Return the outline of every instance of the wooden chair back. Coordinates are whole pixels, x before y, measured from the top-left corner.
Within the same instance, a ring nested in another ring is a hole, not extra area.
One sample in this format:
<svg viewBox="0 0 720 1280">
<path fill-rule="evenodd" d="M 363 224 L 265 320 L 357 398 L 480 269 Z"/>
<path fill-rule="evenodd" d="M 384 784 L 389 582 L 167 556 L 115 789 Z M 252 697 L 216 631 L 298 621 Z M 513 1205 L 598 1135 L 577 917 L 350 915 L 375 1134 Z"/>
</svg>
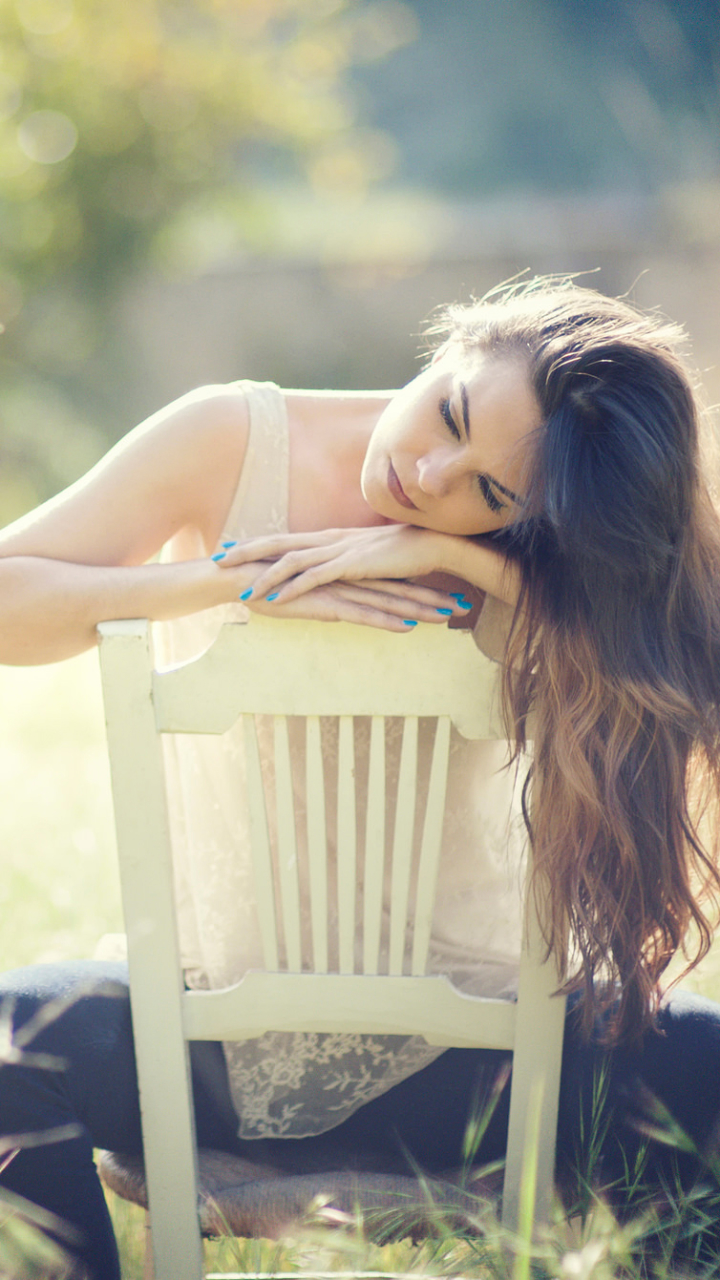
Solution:
<svg viewBox="0 0 720 1280">
<path fill-rule="evenodd" d="M 101 658 L 142 1111 L 144 1151 L 157 1280 L 200 1280 L 203 1260 L 197 1218 L 196 1161 L 187 1041 L 248 1039 L 270 1030 L 416 1034 L 439 1046 L 506 1048 L 514 1052 L 510 1127 L 502 1217 L 511 1228 L 517 1221 L 527 1119 L 542 1090 L 539 1120 L 538 1202 L 542 1209 L 551 1195 L 564 1008 L 553 963 L 546 964 L 535 911 L 528 911 L 517 1003 L 470 997 L 455 989 L 446 977 L 426 973 L 443 824 L 451 726 L 473 740 L 503 737 L 497 666 L 480 654 L 468 632 L 420 626 L 412 637 L 348 625 L 268 620 L 255 616 L 249 624 L 226 624 L 205 654 L 172 670 L 155 670 L 148 623 L 131 620 L 100 624 Z M 213 992 L 184 990 L 178 945 L 162 736 L 166 734 L 223 734 L 241 718 L 244 729 L 248 810 L 264 969 L 246 974 L 236 986 Z M 320 717 L 338 720 L 336 904 L 328 882 L 326 771 L 323 766 Z M 288 717 L 304 720 L 307 860 L 299 870 Z M 385 721 L 400 716 L 403 724 L 392 839 L 386 849 Z M 412 856 L 418 782 L 418 724 L 426 717 L 435 725 L 418 860 Z M 256 716 L 273 717 L 274 779 L 267 795 L 257 734 Z M 354 748 L 354 717 L 370 717 L 370 756 L 359 794 Z M 301 901 L 310 899 L 312 971 L 302 953 Z M 388 873 L 391 885 L 389 923 L 382 908 Z M 362 805 L 364 841 L 358 848 L 358 810 Z"/>
</svg>

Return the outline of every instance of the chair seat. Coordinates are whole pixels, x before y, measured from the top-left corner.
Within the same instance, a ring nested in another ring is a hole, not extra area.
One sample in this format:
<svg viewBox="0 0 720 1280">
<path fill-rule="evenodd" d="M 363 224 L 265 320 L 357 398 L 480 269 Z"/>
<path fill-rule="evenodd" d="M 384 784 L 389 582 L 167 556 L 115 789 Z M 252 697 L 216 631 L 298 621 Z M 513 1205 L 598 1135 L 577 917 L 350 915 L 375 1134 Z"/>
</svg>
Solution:
<svg viewBox="0 0 720 1280">
<path fill-rule="evenodd" d="M 301 1222 L 345 1227 L 361 1216 L 368 1238 L 382 1240 L 427 1236 L 438 1222 L 467 1230 L 480 1229 L 481 1218 L 487 1215 L 498 1188 L 498 1180 L 485 1179 L 468 1190 L 449 1179 L 422 1179 L 402 1175 L 333 1170 L 321 1173 L 285 1174 L 218 1151 L 202 1149 L 198 1152 L 199 1176 L 198 1181 L 201 1229 L 204 1236 L 231 1234 L 242 1237 L 280 1238 Z M 99 1173 L 106 1186 L 120 1197 L 147 1209 L 147 1195 L 142 1157 L 102 1151 L 99 1158 Z"/>
</svg>

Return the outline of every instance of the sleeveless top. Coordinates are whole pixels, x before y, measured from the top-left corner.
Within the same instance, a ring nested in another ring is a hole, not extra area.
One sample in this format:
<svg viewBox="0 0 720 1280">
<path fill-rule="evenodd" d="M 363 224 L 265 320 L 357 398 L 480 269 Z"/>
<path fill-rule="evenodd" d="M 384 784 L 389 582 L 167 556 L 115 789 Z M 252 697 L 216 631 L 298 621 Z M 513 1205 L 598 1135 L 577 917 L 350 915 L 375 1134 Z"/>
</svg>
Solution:
<svg viewBox="0 0 720 1280">
<path fill-rule="evenodd" d="M 502 769 L 508 755 L 504 742 L 468 742 L 453 731 L 448 786 L 448 801 L 428 970 L 449 975 L 458 987 L 478 995 L 514 997 L 521 930 L 521 868 L 526 838 L 518 804 L 521 781 L 515 770 Z M 244 753 L 240 726 L 221 737 L 171 735 L 166 743 L 181 952 L 188 987 L 217 988 L 237 982 L 248 969 L 263 967 L 242 788 Z M 337 1125 L 365 1103 L 429 1063 L 444 1051 L 419 1037 L 268 1033 L 257 1039 L 224 1045 L 240 1138 L 300 1137 L 321 1133 Z M 242 383 L 249 407 L 250 433 L 241 476 L 223 534 L 238 540 L 287 529 L 289 444 L 285 397 L 274 384 Z M 238 603 L 217 607 L 168 623 L 156 624 L 156 654 L 162 666 L 184 661 L 208 647 L 223 621 L 249 619 L 247 608 Z M 397 776 L 401 725 L 391 721 L 386 748 L 390 791 Z M 356 725 L 356 760 L 367 754 L 367 724 Z M 271 728 L 259 722 L 261 750 L 272 758 Z M 324 756 L 328 763 L 337 747 L 328 726 L 324 725 Z M 329 849 L 334 846 L 334 813 L 327 812 Z M 185 541 L 181 554 L 193 554 Z"/>
</svg>

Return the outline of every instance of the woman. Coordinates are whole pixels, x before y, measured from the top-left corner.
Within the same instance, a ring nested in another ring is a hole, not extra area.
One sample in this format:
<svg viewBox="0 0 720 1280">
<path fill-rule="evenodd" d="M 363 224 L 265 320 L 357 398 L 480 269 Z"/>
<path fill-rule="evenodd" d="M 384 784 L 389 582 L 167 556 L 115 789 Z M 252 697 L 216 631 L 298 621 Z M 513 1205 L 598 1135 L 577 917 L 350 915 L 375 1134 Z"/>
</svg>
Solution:
<svg viewBox="0 0 720 1280">
<path fill-rule="evenodd" d="M 550 887 L 549 943 L 559 952 L 567 920 L 574 948 L 568 972 L 588 1032 L 598 1017 L 603 1030 L 588 1044 L 568 1027 L 560 1145 L 569 1149 L 578 1127 L 578 1094 L 587 1097 L 601 1037 L 616 1045 L 609 1059 L 612 1118 L 606 1149 L 607 1176 L 612 1178 L 633 1144 L 622 1124 L 628 1083 L 635 1075 L 664 1099 L 699 1144 L 708 1141 L 720 1106 L 720 1015 L 708 1002 L 676 999 L 657 1009 L 659 980 L 692 925 L 700 955 L 710 943 L 709 901 L 719 879 L 698 816 L 718 795 L 720 685 L 720 529 L 702 468 L 694 396 L 678 353 L 678 330 L 567 282 L 535 282 L 447 312 L 438 332 L 444 340 L 421 375 L 399 393 L 284 393 L 250 384 L 202 390 L 172 405 L 129 436 L 83 481 L 6 532 L 0 545 L 1 661 L 20 663 L 54 661 L 93 645 L 98 620 L 138 615 L 172 623 L 163 642 L 170 657 L 198 648 L 223 618 L 246 608 L 277 615 L 351 620 L 411 633 L 414 624 L 468 617 L 471 591 L 486 594 L 476 638 L 503 658 L 509 732 L 523 752 L 533 717 L 533 842 L 536 872 Z M 56 1079 L 18 1067 L 0 1073 L 3 1129 L 18 1132 L 81 1120 L 78 1139 L 17 1156 L 4 1182 L 76 1224 L 85 1235 L 84 1256 L 96 1275 L 117 1275 L 109 1229 L 90 1161 L 91 1144 L 139 1150 L 140 1136 L 126 1001 L 84 995 L 41 1037 L 41 1047 L 65 1055 L 69 1069 Z M 370 1099 L 333 1126 L 333 1118 L 263 1144 L 263 1157 L 287 1165 L 397 1159 L 406 1151 L 435 1171 L 458 1162 L 468 1113 L 487 1054 L 458 1050 L 397 1063 L 389 1046 L 387 1068 Z M 195 1081 L 200 1142 L 247 1153 L 243 1090 L 255 1088 L 263 1063 L 226 1065 L 218 1046 L 196 1046 Z M 188 982 L 222 981 L 226 930 L 196 906 L 206 887 L 180 849 L 180 900 L 186 919 Z M 97 966 L 8 974 L 1 989 L 18 1000 L 18 1024 L 53 994 L 74 992 Z M 497 987 L 507 980 L 505 958 L 492 949 L 480 902 L 462 946 L 470 968 Z M 503 1146 L 501 1109 L 477 1157 L 492 1158 Z M 223 933 L 215 972 L 202 938 Z M 478 758 L 460 780 L 478 783 Z M 170 560 L 146 563 L 169 542 Z M 180 784 L 193 770 L 179 761 Z"/>
</svg>

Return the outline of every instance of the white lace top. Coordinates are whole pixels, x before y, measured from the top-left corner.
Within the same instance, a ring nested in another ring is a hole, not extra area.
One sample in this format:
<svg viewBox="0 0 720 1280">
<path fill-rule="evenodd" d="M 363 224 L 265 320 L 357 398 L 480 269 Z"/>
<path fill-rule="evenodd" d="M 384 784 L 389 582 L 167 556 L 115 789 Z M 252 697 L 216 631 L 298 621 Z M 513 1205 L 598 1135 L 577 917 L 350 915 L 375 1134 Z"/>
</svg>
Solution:
<svg viewBox="0 0 720 1280">
<path fill-rule="evenodd" d="M 451 975 L 456 984 L 473 993 L 510 997 L 514 994 L 520 934 L 520 869 L 525 839 L 514 772 L 501 770 L 506 757 L 504 743 L 471 743 L 455 734 L 452 741 L 447 814 L 430 953 L 430 970 Z M 167 743 L 181 947 L 189 987 L 218 988 L 238 981 L 246 970 L 262 966 L 245 812 L 237 776 L 245 767 L 240 733 L 233 731 L 221 738 L 176 736 Z M 443 1051 L 418 1037 L 269 1033 L 256 1040 L 224 1045 L 240 1137 L 305 1136 L 331 1129 L 365 1103 L 432 1061 Z M 274 384 L 241 383 L 250 407 L 250 436 L 242 474 L 224 532 L 237 540 L 271 531 L 287 531 L 288 489 L 288 429 L 284 396 Z M 226 619 L 247 620 L 248 612 L 240 603 L 211 609 L 157 628 L 157 656 L 162 664 L 179 662 L 205 649 Z M 388 772 L 397 771 L 400 749 L 389 734 Z M 185 545 L 168 549 L 171 556 L 203 553 Z M 363 722 L 356 730 L 357 760 L 363 752 Z M 335 744 L 326 729 L 325 756 L 330 760 Z M 334 814 L 328 811 L 328 839 L 332 841 Z"/>
</svg>

